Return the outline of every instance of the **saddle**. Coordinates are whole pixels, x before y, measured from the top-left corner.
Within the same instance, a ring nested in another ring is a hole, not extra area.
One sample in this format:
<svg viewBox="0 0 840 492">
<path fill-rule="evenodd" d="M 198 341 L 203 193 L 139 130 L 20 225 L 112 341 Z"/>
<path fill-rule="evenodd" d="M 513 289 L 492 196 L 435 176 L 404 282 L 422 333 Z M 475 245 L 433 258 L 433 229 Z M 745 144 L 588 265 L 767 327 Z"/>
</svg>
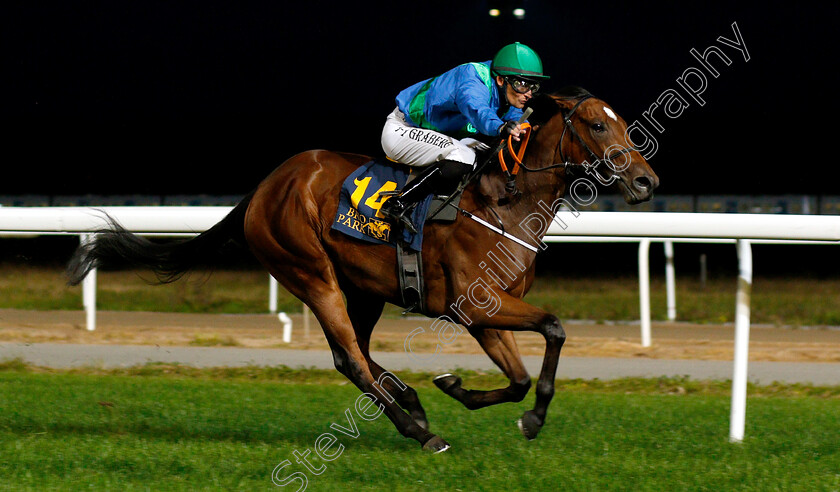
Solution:
<svg viewBox="0 0 840 492">
<path fill-rule="evenodd" d="M 437 222 L 453 222 L 457 217 L 457 209 L 449 206 L 441 207 L 449 197 L 430 196 L 418 203 L 412 213 L 411 219 L 418 232 L 414 234 L 404 230 L 392 230 L 392 226 L 377 214 L 387 196 L 397 194 L 396 190 L 404 188 L 411 177 L 408 166 L 396 165 L 383 159 L 374 159 L 356 170 L 347 177 L 342 185 L 337 212 L 331 228 L 357 239 L 377 244 L 387 244 L 397 249 L 397 271 L 402 293 L 402 305 L 407 307 L 407 311 L 422 312 L 425 307 L 421 257 L 423 225 L 429 220 Z M 460 197 L 449 202 L 457 206 Z"/>
<path fill-rule="evenodd" d="M 517 152 L 513 149 L 511 137 L 507 139 L 507 149 L 503 149 L 505 140 L 495 148 L 479 155 L 477 161 L 482 163 L 474 172 L 466 175 L 451 196 L 434 196 L 426 216 L 427 221 L 455 222 L 458 214 L 461 195 L 465 187 L 475 179 L 479 179 L 481 193 L 499 203 L 520 193 L 516 188 L 515 179 L 531 134 L 531 125 L 524 121 L 531 112 L 529 108 L 520 121 L 526 132 Z M 420 250 L 405 249 L 398 241 L 397 246 L 397 256 L 399 279 L 403 305 L 408 307 L 405 312 L 425 312 L 425 300 L 423 284 L 422 259 Z M 496 155 L 501 168 L 506 177 L 506 182 L 500 190 L 485 179 L 484 169 Z M 508 169 L 504 157 L 504 150 L 508 151 L 514 162 L 512 169 Z"/>
</svg>

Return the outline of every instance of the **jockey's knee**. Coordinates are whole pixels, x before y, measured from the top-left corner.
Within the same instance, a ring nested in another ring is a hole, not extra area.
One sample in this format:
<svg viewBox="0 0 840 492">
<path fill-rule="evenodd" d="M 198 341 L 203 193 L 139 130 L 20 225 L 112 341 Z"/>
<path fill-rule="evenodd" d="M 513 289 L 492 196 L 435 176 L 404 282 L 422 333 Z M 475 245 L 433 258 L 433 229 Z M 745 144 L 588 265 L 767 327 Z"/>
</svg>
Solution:
<svg viewBox="0 0 840 492">
<path fill-rule="evenodd" d="M 438 164 L 443 178 L 447 180 L 459 179 L 472 169 L 471 165 L 456 161 L 448 160 L 443 160 Z"/>
<path fill-rule="evenodd" d="M 460 181 L 466 174 L 472 170 L 472 165 L 446 159 L 441 161 L 437 165 L 440 171 L 440 175 L 435 187 L 438 194 L 448 194 L 454 191 Z"/>
<path fill-rule="evenodd" d="M 476 159 L 476 155 L 473 149 L 458 141 L 454 141 L 449 150 L 442 155 L 442 161 L 454 161 L 472 169 Z"/>
</svg>

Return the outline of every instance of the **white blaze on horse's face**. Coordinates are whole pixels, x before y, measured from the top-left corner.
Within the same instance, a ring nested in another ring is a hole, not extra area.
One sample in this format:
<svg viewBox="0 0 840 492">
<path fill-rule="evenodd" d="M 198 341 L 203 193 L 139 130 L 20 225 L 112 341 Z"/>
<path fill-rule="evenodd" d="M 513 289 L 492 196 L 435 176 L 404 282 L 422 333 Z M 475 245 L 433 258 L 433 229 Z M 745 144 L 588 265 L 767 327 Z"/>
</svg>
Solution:
<svg viewBox="0 0 840 492">
<path fill-rule="evenodd" d="M 617 122 L 617 117 L 613 111 L 609 108 L 605 106 L 604 105 L 603 109 L 606 114 L 615 121 Z"/>
</svg>

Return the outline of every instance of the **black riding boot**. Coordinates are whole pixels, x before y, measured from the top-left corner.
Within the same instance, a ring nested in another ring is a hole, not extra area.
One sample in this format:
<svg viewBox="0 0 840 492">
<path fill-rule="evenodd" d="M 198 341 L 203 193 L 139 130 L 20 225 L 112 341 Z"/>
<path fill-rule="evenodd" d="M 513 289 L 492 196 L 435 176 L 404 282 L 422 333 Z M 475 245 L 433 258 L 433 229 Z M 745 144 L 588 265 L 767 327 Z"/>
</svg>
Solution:
<svg viewBox="0 0 840 492">
<path fill-rule="evenodd" d="M 417 230 L 411 222 L 410 215 L 415 205 L 431 193 L 450 193 L 464 174 L 470 170 L 471 166 L 458 162 L 445 160 L 431 165 L 426 168 L 402 190 L 401 195 L 388 198 L 379 211 L 394 224 L 401 224 L 409 231 L 416 234 Z"/>
</svg>

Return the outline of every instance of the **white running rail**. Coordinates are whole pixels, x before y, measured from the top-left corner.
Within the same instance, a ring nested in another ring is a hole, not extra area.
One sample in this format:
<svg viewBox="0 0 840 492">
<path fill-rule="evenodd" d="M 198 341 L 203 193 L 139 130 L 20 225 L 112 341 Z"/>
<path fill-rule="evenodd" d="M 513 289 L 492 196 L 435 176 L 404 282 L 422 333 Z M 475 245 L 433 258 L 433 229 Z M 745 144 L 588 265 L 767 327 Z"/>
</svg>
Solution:
<svg viewBox="0 0 840 492">
<path fill-rule="evenodd" d="M 673 286 L 672 242 L 735 242 L 739 260 L 738 290 L 736 300 L 735 348 L 730 428 L 730 440 L 737 443 L 743 439 L 744 432 L 750 315 L 749 308 L 752 279 L 751 243 L 840 244 L 840 216 L 629 212 L 580 212 L 560 211 L 545 233 L 544 242 L 639 242 L 640 302 L 643 345 L 650 345 L 649 267 L 648 262 L 650 242 L 664 242 L 666 253 L 666 277 L 668 289 L 668 316 L 671 320 L 676 314 Z M 93 233 L 106 225 L 102 215 L 103 210 L 132 232 L 145 235 L 192 235 L 202 232 L 221 220 L 233 207 L 0 207 L 0 236 L 63 234 L 78 235 L 82 241 L 92 240 Z M 94 271 L 84 280 L 83 295 L 89 330 L 95 329 L 96 272 Z M 271 300 L 269 305 L 276 310 L 276 300 Z"/>
</svg>

